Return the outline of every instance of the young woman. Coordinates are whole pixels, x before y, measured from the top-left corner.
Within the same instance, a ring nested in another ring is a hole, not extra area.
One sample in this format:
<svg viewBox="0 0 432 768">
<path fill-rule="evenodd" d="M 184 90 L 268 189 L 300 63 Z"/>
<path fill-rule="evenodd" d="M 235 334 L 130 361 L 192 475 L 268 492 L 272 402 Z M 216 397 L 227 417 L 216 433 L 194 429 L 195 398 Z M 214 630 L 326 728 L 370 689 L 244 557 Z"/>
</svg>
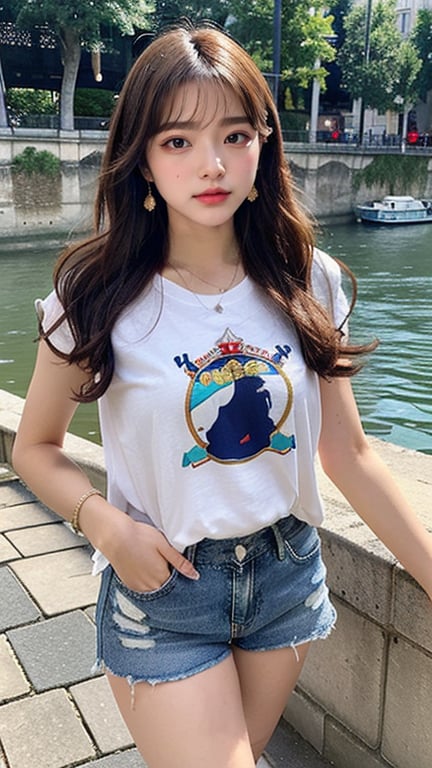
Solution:
<svg viewBox="0 0 432 768">
<path fill-rule="evenodd" d="M 37 306 L 42 327 L 38 356 L 14 450 L 14 466 L 42 501 L 84 533 L 95 548 L 95 569 L 103 574 L 97 610 L 98 664 L 105 670 L 126 723 L 150 768 L 252 768 L 266 745 L 300 673 L 310 642 L 329 634 L 336 614 L 329 600 L 317 529 L 323 515 L 314 469 L 317 448 L 325 470 L 360 515 L 432 596 L 432 544 L 363 435 L 349 380 L 365 347 L 349 346 L 346 334 L 347 303 L 342 291 L 340 266 L 313 246 L 312 228 L 297 202 L 284 156 L 279 120 L 267 84 L 248 55 L 230 37 L 210 27 L 178 27 L 155 39 L 132 67 L 113 118 L 97 195 L 95 235 L 63 254 L 55 271 L 55 291 Z M 109 487 L 106 501 L 61 448 L 77 402 L 98 399 Z"/>
</svg>

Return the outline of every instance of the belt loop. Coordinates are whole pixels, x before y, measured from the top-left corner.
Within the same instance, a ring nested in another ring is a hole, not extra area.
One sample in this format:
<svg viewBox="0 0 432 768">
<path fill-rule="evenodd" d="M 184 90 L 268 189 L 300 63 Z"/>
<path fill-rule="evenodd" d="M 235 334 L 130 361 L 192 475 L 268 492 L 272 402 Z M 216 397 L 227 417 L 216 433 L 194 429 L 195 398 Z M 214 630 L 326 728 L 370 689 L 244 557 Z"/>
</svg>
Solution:
<svg viewBox="0 0 432 768">
<path fill-rule="evenodd" d="M 193 544 L 186 547 L 184 553 L 183 553 L 185 558 L 189 560 L 193 565 L 194 563 L 197 545 L 196 543 Z"/>
<path fill-rule="evenodd" d="M 284 539 L 279 528 L 279 523 L 276 523 L 271 526 L 275 539 L 277 554 L 278 560 L 282 561 L 286 558 L 286 548 Z"/>
</svg>

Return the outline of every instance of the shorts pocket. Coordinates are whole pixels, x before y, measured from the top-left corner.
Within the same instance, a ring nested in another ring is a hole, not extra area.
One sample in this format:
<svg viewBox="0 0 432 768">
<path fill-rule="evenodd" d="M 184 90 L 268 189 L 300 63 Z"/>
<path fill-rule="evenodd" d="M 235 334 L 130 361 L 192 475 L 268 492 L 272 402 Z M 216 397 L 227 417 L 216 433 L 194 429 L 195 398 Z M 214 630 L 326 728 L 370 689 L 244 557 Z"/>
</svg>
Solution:
<svg viewBox="0 0 432 768">
<path fill-rule="evenodd" d="M 298 525 L 284 537 L 285 545 L 288 553 L 293 562 L 300 564 L 310 559 L 320 552 L 321 544 L 320 538 L 317 529 L 303 521 L 298 520 Z"/>
<path fill-rule="evenodd" d="M 161 586 L 154 590 L 146 591 L 142 592 L 131 589 L 121 580 L 113 569 L 113 578 L 116 585 L 120 591 L 139 601 L 149 601 L 158 599 L 170 593 L 174 589 L 178 576 L 178 571 L 173 569 L 168 578 Z"/>
</svg>

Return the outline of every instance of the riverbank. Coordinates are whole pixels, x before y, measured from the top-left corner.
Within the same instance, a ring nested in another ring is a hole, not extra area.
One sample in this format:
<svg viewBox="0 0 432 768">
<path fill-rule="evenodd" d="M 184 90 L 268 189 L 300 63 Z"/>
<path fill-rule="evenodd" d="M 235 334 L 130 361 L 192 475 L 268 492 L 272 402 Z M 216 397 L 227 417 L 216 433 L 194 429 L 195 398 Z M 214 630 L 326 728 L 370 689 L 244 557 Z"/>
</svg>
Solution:
<svg viewBox="0 0 432 768">
<path fill-rule="evenodd" d="M 326 521 L 321 531 L 329 584 L 338 614 L 337 628 L 326 641 L 314 643 L 299 683 L 285 710 L 284 718 L 321 754 L 337 768 L 360 766 L 364 768 L 429 768 L 432 749 L 432 731 L 426 727 L 430 714 L 430 682 L 432 678 L 432 609 L 424 593 L 359 519 L 332 484 L 319 469 L 320 489 L 327 508 Z M 31 592 L 36 585 L 40 601 L 53 621 L 59 612 L 54 585 L 49 583 L 47 564 L 60 556 L 49 543 L 48 527 L 39 520 L 15 525 L 7 509 L 0 539 L 3 548 L 3 562 L 11 561 L 10 568 L 22 591 Z M 375 449 L 390 469 L 425 525 L 432 531 L 432 457 L 370 438 Z M 105 472 L 101 447 L 68 434 L 65 447 L 69 455 L 86 470 L 93 485 L 105 489 Z M 10 463 L 11 448 L 24 400 L 0 390 L 0 463 Z M 77 621 L 76 608 L 86 608 L 86 614 L 79 617 L 86 626 L 93 607 L 79 593 L 79 578 L 73 590 L 70 577 L 63 586 L 70 622 Z M 85 553 L 70 546 L 70 557 L 78 561 L 69 574 L 84 578 L 81 559 Z M 26 541 L 35 543 L 39 531 L 40 548 L 24 559 L 19 547 Z M 37 605 L 37 615 L 22 621 L 22 634 L 39 630 Z M 74 687 L 74 693 L 82 689 L 82 706 L 90 706 L 84 692 L 89 686 L 97 690 L 102 684 L 98 680 Z M 286 757 L 288 750 L 282 728 L 279 732 L 279 752 Z M 32 701 L 48 696 L 43 686 Z M 19 537 L 7 532 L 16 527 L 22 529 Z M 27 506 L 24 498 L 21 507 L 15 508 L 18 516 Z M 26 693 L 21 690 L 15 698 L 20 701 Z M 88 710 L 90 723 L 94 723 L 94 713 Z M 118 733 L 111 728 L 111 744 Z M 54 577 L 58 587 L 58 567 Z"/>
<path fill-rule="evenodd" d="M 107 137 L 106 131 L 88 131 L 64 132 L 21 129 L 14 134 L 0 134 L 0 238 L 29 231 L 49 231 L 78 232 L 86 230 L 91 223 L 93 202 L 98 172 Z M 361 147 L 349 145 L 285 143 L 285 153 L 305 207 L 322 223 L 352 221 L 354 206 L 368 198 L 382 196 L 382 188 L 355 188 L 354 179 L 356 172 L 363 170 L 379 155 L 402 155 L 398 148 Z M 34 146 L 38 151 L 47 150 L 60 160 L 61 168 L 59 176 L 54 180 L 35 175 L 21 179 L 12 172 L 13 159 L 29 146 Z M 424 181 L 415 180 L 404 193 L 424 197 L 432 197 L 432 148 L 407 150 L 403 156 L 424 157 L 427 161 L 427 173 Z"/>
</svg>

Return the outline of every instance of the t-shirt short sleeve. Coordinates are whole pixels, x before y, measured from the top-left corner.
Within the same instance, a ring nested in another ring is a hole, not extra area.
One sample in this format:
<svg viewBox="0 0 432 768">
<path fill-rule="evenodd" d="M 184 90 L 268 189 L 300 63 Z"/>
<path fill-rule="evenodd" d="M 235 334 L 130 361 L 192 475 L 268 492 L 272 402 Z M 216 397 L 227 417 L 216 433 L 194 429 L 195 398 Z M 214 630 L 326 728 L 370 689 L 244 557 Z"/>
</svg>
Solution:
<svg viewBox="0 0 432 768">
<path fill-rule="evenodd" d="M 350 306 L 342 287 L 341 270 L 340 266 L 334 259 L 324 252 L 315 248 L 312 269 L 312 289 L 315 297 L 327 310 L 333 319 L 335 327 L 343 331 L 347 336 L 348 330 L 347 318 L 349 314 Z"/>
<path fill-rule="evenodd" d="M 36 313 L 42 327 L 45 332 L 62 316 L 64 309 L 55 291 L 53 291 L 44 299 L 36 299 L 35 304 Z M 49 340 L 52 344 L 59 352 L 67 354 L 73 350 L 75 344 L 71 330 L 67 320 L 64 320 L 58 328 L 49 335 Z"/>
</svg>

